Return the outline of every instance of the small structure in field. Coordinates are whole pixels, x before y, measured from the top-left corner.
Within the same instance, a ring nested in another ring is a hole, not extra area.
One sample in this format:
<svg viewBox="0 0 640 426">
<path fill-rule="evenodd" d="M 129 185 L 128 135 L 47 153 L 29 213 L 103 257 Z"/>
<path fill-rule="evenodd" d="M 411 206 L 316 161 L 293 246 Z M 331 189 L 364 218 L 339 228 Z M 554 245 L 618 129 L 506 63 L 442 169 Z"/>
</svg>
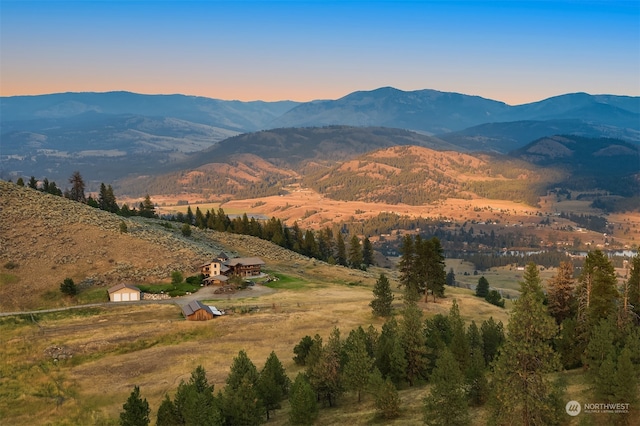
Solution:
<svg viewBox="0 0 640 426">
<path fill-rule="evenodd" d="M 118 284 L 108 289 L 109 298 L 111 302 L 137 301 L 141 300 L 141 290 L 134 286 L 126 284 Z"/>
<path fill-rule="evenodd" d="M 214 315 L 210 307 L 201 303 L 200 301 L 195 300 L 187 304 L 182 307 L 183 314 L 187 320 L 194 321 L 204 321 L 213 319 Z"/>
</svg>

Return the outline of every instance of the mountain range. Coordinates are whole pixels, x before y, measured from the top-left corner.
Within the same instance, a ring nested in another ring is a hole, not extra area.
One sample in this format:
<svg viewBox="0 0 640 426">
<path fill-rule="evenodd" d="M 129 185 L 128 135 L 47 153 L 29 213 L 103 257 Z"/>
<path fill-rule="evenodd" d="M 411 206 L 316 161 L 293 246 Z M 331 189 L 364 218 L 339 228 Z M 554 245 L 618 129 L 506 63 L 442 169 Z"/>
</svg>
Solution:
<svg viewBox="0 0 640 426">
<path fill-rule="evenodd" d="M 255 156 L 281 170 L 274 179 L 278 181 L 298 172 L 305 176 L 336 166 L 339 162 L 373 151 L 401 145 L 413 145 L 443 151 L 509 153 L 529 162 L 534 158 L 520 150 L 539 139 L 565 135 L 573 139 L 620 140 L 614 144 L 636 153 L 640 142 L 640 97 L 607 95 L 567 94 L 517 106 L 475 96 L 431 90 L 405 91 L 386 87 L 370 91 L 358 91 L 339 99 L 307 102 L 251 102 L 229 101 L 182 95 L 144 95 L 126 92 L 90 93 L 68 93 L 0 98 L 0 177 L 6 179 L 33 175 L 63 182 L 74 170 L 80 170 L 91 186 L 98 182 L 132 181 L 141 176 L 158 176 L 203 168 L 212 170 L 211 164 L 222 164 L 241 154 Z M 629 161 L 633 169 L 635 158 L 632 154 Z"/>
</svg>

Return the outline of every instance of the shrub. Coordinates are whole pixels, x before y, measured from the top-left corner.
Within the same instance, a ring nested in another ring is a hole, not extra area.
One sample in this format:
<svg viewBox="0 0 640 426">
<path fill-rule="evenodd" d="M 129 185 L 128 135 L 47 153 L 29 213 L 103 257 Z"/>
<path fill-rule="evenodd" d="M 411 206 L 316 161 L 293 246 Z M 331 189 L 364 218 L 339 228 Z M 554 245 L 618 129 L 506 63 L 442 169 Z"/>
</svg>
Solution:
<svg viewBox="0 0 640 426">
<path fill-rule="evenodd" d="M 71 278 L 65 278 L 63 282 L 60 286 L 60 289 L 62 293 L 69 296 L 73 296 L 77 295 L 78 291 L 77 287 L 74 282 Z"/>
<path fill-rule="evenodd" d="M 6 263 L 5 262 L 4 267 L 6 269 L 10 269 L 8 270 L 14 269 L 18 267 L 18 264 L 12 261 L 10 261 Z"/>
<path fill-rule="evenodd" d="M 183 282 L 183 276 L 181 272 L 176 270 L 171 273 L 171 283 L 174 284 L 179 284 Z"/>
</svg>

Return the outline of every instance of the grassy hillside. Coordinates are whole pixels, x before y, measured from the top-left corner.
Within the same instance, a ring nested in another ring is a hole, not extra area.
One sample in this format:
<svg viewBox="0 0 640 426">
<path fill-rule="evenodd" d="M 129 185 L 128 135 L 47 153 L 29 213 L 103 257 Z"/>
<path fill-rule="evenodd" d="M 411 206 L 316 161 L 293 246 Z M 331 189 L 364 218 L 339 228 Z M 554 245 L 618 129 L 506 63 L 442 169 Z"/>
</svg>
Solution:
<svg viewBox="0 0 640 426">
<path fill-rule="evenodd" d="M 412 205 L 421 205 L 451 198 L 470 198 L 475 195 L 492 199 L 502 199 L 536 204 L 539 196 L 544 194 L 545 187 L 559 176 L 558 172 L 549 170 L 543 171 L 522 161 L 484 154 L 473 156 L 457 152 L 445 151 L 435 151 L 427 148 L 412 146 L 402 146 L 377 150 L 344 162 L 330 169 L 307 176 L 304 181 L 306 185 L 333 199 L 352 201 L 358 200 L 394 204 L 402 203 Z"/>
<path fill-rule="evenodd" d="M 222 389 L 232 358 L 243 348 L 260 369 L 271 350 L 276 352 L 292 379 L 300 369 L 292 361 L 292 349 L 305 334 L 327 336 L 335 326 L 346 332 L 360 325 L 381 328 L 382 320 L 373 317 L 369 306 L 374 282 L 381 270 L 357 271 L 310 260 L 251 237 L 194 230 L 194 236 L 187 240 L 157 221 L 126 221 L 130 232 L 120 235 L 119 226 L 121 218 L 60 198 L 1 182 L 2 240 L 0 256 L 3 280 L 0 286 L 2 311 L 39 308 L 78 303 L 95 291 L 103 293 L 107 287 L 124 279 L 133 284 L 167 278 L 163 274 L 173 269 L 192 270 L 219 249 L 247 256 L 260 256 L 265 259 L 268 271 L 283 277 L 274 287 L 275 293 L 256 298 L 249 289 L 234 299 L 223 295 L 209 302 L 231 314 L 209 322 L 188 322 L 183 320 L 179 307 L 171 304 L 111 305 L 58 312 L 0 318 L 0 417 L 11 424 L 113 424 L 133 386 L 140 385 L 143 396 L 151 403 L 153 419 L 165 392 L 172 395 L 181 379 L 186 379 L 197 365 L 203 365 L 216 389 Z M 450 289 L 447 298 L 421 306 L 427 315 L 448 312 L 454 297 L 458 300 L 464 318 L 480 321 L 491 316 L 506 323 L 506 311 L 473 297 L 469 290 Z M 336 409 L 322 411 L 319 424 L 336 424 L 350 421 L 355 424 L 367 424 L 373 420 L 372 400 L 367 398 L 353 411 L 353 395 L 345 395 L 343 404 Z M 402 391 L 403 414 L 396 424 L 412 423 L 421 417 L 420 408 L 424 387 Z M 59 283 L 66 275 L 85 283 L 77 300 L 58 297 Z M 286 408 L 277 412 L 272 424 L 286 424 Z"/>
</svg>

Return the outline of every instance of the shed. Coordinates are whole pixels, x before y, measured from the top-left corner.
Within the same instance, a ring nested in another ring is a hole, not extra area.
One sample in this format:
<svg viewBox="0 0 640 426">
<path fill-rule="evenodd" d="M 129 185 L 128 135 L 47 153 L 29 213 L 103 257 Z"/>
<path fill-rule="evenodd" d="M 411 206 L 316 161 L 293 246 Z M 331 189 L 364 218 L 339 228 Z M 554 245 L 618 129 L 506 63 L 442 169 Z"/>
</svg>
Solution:
<svg viewBox="0 0 640 426">
<path fill-rule="evenodd" d="M 108 289 L 109 298 L 111 302 L 136 301 L 141 300 L 141 290 L 134 286 L 126 284 L 118 284 Z"/>
<path fill-rule="evenodd" d="M 214 315 L 212 311 L 209 306 L 203 304 L 199 301 L 195 300 L 187 304 L 182 307 L 183 314 L 187 320 L 194 321 L 204 321 L 208 320 L 213 319 Z"/>
</svg>

